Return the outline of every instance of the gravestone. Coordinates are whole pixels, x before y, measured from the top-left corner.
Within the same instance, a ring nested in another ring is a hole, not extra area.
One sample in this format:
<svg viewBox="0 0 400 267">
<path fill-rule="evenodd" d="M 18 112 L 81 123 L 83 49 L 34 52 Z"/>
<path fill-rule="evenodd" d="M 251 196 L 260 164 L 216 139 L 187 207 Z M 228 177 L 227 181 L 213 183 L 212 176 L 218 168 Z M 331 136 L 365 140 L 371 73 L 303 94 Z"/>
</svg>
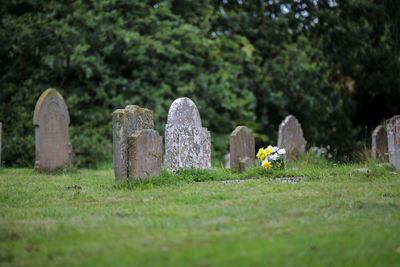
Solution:
<svg viewBox="0 0 400 267">
<path fill-rule="evenodd" d="M 162 173 L 162 139 L 157 131 L 150 129 L 136 130 L 132 135 L 128 137 L 129 147 L 129 179 L 132 180 L 140 179 L 153 176 L 160 176 Z"/>
<path fill-rule="evenodd" d="M 129 150 L 128 137 L 132 135 L 135 131 L 145 129 L 153 129 L 154 126 L 153 113 L 151 110 L 147 109 L 134 105 L 129 105 L 124 109 L 119 109 L 113 112 L 113 159 L 114 165 L 115 181 L 117 182 L 122 179 L 129 177 Z"/>
<path fill-rule="evenodd" d="M 36 150 L 35 155 L 35 169 L 42 170 L 54 170 L 59 167 L 69 167 L 72 163 L 70 160 L 71 151 L 70 150 L 71 146 L 68 141 L 68 126 L 70 122 L 70 118 L 68 113 L 68 109 L 62 96 L 56 89 L 48 89 L 42 93 L 36 104 L 33 121 L 35 128 L 35 146 Z"/>
<path fill-rule="evenodd" d="M 296 159 L 297 157 L 305 152 L 306 143 L 307 143 L 303 136 L 303 132 L 300 124 L 296 118 L 292 115 L 288 115 L 282 122 L 279 126 L 278 139 L 278 147 L 283 148 L 286 150 L 288 160 L 292 159 Z"/>
<path fill-rule="evenodd" d="M 254 166 L 255 162 L 255 144 L 254 137 L 250 130 L 245 126 L 239 126 L 230 134 L 230 168 L 242 171 L 249 167 Z"/>
<path fill-rule="evenodd" d="M 372 156 L 374 160 L 382 159 L 386 159 L 387 158 L 388 148 L 386 129 L 383 127 L 379 125 L 380 126 L 377 126 L 373 132 L 372 137 Z"/>
<path fill-rule="evenodd" d="M 387 140 L 388 148 L 389 162 L 398 170 L 400 170 L 400 115 L 397 115 L 388 120 L 387 121 L 386 129 L 387 131 Z"/>
<path fill-rule="evenodd" d="M 228 153 L 224 156 L 225 164 L 225 168 L 229 169 L 230 167 L 230 154 Z"/>
<path fill-rule="evenodd" d="M 2 142 L 2 124 L 0 121 L 0 168 L 1 166 L 1 156 Z"/>
<path fill-rule="evenodd" d="M 200 115 L 196 106 L 192 100 L 186 97 L 176 99 L 173 103 L 172 103 L 168 113 L 167 123 L 165 127 L 165 164 L 170 170 L 175 171 L 179 170 L 179 168 L 185 169 L 189 169 L 193 168 L 198 169 L 211 169 L 211 138 L 210 133 L 207 129 L 202 127 Z"/>
</svg>

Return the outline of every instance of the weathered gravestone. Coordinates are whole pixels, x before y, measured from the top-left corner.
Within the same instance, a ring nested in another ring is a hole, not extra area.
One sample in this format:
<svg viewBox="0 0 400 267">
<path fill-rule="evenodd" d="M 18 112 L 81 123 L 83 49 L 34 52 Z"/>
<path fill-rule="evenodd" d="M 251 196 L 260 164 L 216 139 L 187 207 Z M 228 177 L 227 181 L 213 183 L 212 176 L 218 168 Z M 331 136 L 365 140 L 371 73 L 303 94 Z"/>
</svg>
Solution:
<svg viewBox="0 0 400 267">
<path fill-rule="evenodd" d="M 161 138 L 157 132 L 153 130 L 154 126 L 153 111 L 134 105 L 129 105 L 124 109 L 118 109 L 113 114 L 113 153 L 115 180 L 117 182 L 122 179 L 128 178 L 132 180 L 139 178 L 144 178 L 148 176 L 156 176 L 161 174 L 162 148 L 162 142 Z"/>
<path fill-rule="evenodd" d="M 306 143 L 307 143 L 303 136 L 303 132 L 300 124 L 296 118 L 292 115 L 288 115 L 282 122 L 279 127 L 278 138 L 278 147 L 285 148 L 287 155 L 287 159 L 294 159 L 305 152 Z"/>
<path fill-rule="evenodd" d="M 63 98 L 57 90 L 53 89 L 48 89 L 42 93 L 36 104 L 33 121 L 35 128 L 35 145 L 36 149 L 35 158 L 35 169 L 44 170 L 54 170 L 59 167 L 68 167 L 72 164 L 71 153 L 72 155 L 71 146 L 68 141 L 68 127 L 70 120 L 67 107 Z"/>
<path fill-rule="evenodd" d="M 0 168 L 1 166 L 1 156 L 2 142 L 2 124 L 0 121 Z"/>
<path fill-rule="evenodd" d="M 243 172 L 246 168 L 254 166 L 255 162 L 255 144 L 254 137 L 250 130 L 245 126 L 237 126 L 230 136 L 230 168 L 235 169 Z"/>
<path fill-rule="evenodd" d="M 389 157 L 389 162 L 398 170 L 400 170 L 400 115 L 397 115 L 388 120 L 387 119 L 387 124 L 386 128 L 387 132 L 388 151 Z"/>
<path fill-rule="evenodd" d="M 169 110 L 167 122 L 165 129 L 165 163 L 171 171 L 176 171 L 180 168 L 185 169 L 195 168 L 196 169 L 211 169 L 211 138 L 210 133 L 207 129 L 202 127 L 200 115 L 196 106 L 193 101 L 186 97 L 185 97 L 174 100 Z"/>
<path fill-rule="evenodd" d="M 162 173 L 162 139 L 157 131 L 150 129 L 136 130 L 128 139 L 129 145 L 129 178 L 132 180 L 154 176 L 160 176 Z"/>
<path fill-rule="evenodd" d="M 381 159 L 385 159 L 387 158 L 388 148 L 386 129 L 383 127 L 379 125 L 380 126 L 377 126 L 373 132 L 372 137 L 372 156 L 374 160 Z"/>
</svg>

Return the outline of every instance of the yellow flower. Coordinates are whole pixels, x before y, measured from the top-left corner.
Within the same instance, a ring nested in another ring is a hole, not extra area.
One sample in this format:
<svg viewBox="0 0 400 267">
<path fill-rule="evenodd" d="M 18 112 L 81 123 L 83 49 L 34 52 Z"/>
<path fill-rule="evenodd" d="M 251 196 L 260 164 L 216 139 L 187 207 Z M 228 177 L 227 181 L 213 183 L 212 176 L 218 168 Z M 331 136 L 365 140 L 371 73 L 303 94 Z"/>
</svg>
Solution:
<svg viewBox="0 0 400 267">
<path fill-rule="evenodd" d="M 271 167 L 271 163 L 267 160 L 265 160 L 264 162 L 263 160 L 262 166 L 267 169 Z"/>
<path fill-rule="evenodd" d="M 269 147 L 265 149 L 264 152 L 265 157 L 264 158 L 270 155 L 272 151 L 272 148 Z"/>
<path fill-rule="evenodd" d="M 261 160 L 264 160 L 265 156 L 264 155 L 264 149 L 262 148 L 260 148 L 257 154 L 257 158 Z"/>
<path fill-rule="evenodd" d="M 280 162 L 276 162 L 276 166 L 279 168 L 281 165 L 281 163 Z"/>
</svg>

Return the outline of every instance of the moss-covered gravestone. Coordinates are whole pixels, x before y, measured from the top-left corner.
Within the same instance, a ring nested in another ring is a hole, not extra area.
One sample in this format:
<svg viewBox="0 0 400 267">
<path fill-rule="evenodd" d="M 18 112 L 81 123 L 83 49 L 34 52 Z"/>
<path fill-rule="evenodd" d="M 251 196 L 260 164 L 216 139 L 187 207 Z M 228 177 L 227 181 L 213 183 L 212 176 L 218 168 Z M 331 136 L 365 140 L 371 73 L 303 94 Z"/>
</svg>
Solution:
<svg viewBox="0 0 400 267">
<path fill-rule="evenodd" d="M 70 118 L 68 113 L 68 109 L 62 96 L 56 89 L 48 89 L 41 94 L 35 108 L 33 121 L 35 128 L 35 146 L 36 150 L 35 169 L 44 170 L 54 170 L 59 167 L 68 167 L 72 164 L 71 159 L 71 147 L 68 141 L 68 127 L 70 123 Z"/>
<path fill-rule="evenodd" d="M 246 168 L 254 166 L 255 162 L 255 144 L 254 137 L 250 130 L 245 126 L 239 126 L 230 134 L 230 168 L 235 170 L 244 171 Z"/>
<path fill-rule="evenodd" d="M 211 169 L 211 137 L 210 133 L 207 129 L 202 127 L 200 115 L 196 106 L 192 100 L 186 97 L 185 97 L 174 100 L 169 110 L 167 123 L 165 127 L 165 163 L 168 168 L 173 171 L 179 170 L 179 168 L 186 169 Z"/>
<path fill-rule="evenodd" d="M 278 139 L 278 146 L 285 149 L 287 154 L 287 159 L 294 159 L 305 152 L 305 148 L 307 143 L 303 136 L 303 132 L 300 124 L 296 118 L 292 115 L 288 115 L 281 123 L 279 126 Z"/>
<path fill-rule="evenodd" d="M 400 170 L 400 115 L 397 115 L 388 120 L 386 126 L 388 142 L 388 146 L 389 162 L 398 170 Z"/>
<path fill-rule="evenodd" d="M 130 178 L 128 179 L 133 180 L 144 178 L 151 176 L 157 176 L 161 175 L 162 151 L 162 139 L 154 129 L 153 111 L 134 105 L 130 105 L 123 109 L 118 109 L 113 114 L 113 153 L 115 180 L 117 182 L 123 179 Z"/>
</svg>

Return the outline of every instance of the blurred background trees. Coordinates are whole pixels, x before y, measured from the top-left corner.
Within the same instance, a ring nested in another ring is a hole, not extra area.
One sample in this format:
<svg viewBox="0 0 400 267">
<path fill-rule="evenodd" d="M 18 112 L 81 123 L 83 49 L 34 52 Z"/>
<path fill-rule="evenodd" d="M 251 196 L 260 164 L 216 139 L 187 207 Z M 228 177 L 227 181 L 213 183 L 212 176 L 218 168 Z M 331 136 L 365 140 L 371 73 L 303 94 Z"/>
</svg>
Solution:
<svg viewBox="0 0 400 267">
<path fill-rule="evenodd" d="M 349 0 L 345 1 L 323 0 L 271 0 L 267 1 L 215 0 L 118 1 L 114 0 L 71 1 L 8 0 L 0 2 L 0 119 L 3 123 L 3 160 L 7 166 L 32 166 L 34 159 L 34 132 L 32 118 L 36 100 L 46 88 L 56 88 L 64 97 L 69 109 L 71 119 L 70 138 L 75 150 L 78 166 L 90 167 L 112 158 L 112 112 L 129 104 L 135 104 L 154 110 L 156 128 L 162 135 L 169 107 L 174 99 L 183 96 L 190 97 L 197 104 L 205 127 L 212 131 L 213 157 L 220 158 L 228 152 L 229 133 L 239 124 L 245 124 L 256 133 L 256 141 L 259 146 L 276 143 L 278 124 L 291 112 L 302 122 L 305 137 L 310 144 L 334 147 L 339 157 L 348 156 L 357 149 L 366 133 L 385 119 L 400 112 L 400 56 L 399 41 L 400 5 L 398 1 Z"/>
</svg>

